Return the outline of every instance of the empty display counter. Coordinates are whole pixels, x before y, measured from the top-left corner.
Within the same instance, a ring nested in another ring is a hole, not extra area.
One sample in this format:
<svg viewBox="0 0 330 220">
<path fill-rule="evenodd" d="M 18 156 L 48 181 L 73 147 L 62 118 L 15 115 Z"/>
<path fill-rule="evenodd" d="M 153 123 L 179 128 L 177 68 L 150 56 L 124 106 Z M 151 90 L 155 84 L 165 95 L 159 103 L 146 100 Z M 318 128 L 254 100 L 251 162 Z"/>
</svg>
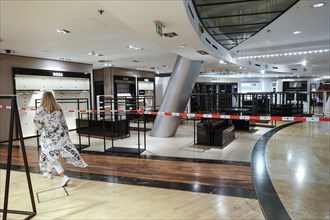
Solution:
<svg viewBox="0 0 330 220">
<path fill-rule="evenodd" d="M 233 125 L 231 120 L 223 119 L 225 120 L 211 119 L 202 119 L 201 122 L 197 123 L 197 144 L 215 146 L 219 146 L 222 148 L 230 142 L 235 138 L 234 129 Z"/>
</svg>

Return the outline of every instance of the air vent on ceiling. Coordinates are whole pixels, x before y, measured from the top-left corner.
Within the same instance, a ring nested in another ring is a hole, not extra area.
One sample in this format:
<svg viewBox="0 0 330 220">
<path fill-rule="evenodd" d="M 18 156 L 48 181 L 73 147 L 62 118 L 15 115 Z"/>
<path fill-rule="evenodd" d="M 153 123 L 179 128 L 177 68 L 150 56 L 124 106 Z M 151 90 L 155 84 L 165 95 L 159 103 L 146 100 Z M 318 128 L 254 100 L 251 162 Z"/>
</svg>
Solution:
<svg viewBox="0 0 330 220">
<path fill-rule="evenodd" d="M 174 32 L 170 32 L 168 33 L 167 33 L 162 34 L 166 37 L 172 38 L 178 35 Z"/>
<path fill-rule="evenodd" d="M 208 55 L 208 53 L 207 52 L 203 50 L 198 50 L 200 51 L 195 51 L 202 55 Z"/>
</svg>

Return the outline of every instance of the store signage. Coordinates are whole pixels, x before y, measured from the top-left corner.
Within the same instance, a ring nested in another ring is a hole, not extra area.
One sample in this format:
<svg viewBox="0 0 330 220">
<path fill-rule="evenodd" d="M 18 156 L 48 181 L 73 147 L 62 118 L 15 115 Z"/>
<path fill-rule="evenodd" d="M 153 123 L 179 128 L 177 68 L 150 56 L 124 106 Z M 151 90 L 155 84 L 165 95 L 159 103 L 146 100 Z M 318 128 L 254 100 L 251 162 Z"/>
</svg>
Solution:
<svg viewBox="0 0 330 220">
<path fill-rule="evenodd" d="M 218 78 L 212 78 L 211 81 L 220 81 L 222 79 Z"/>
<path fill-rule="evenodd" d="M 161 23 L 162 22 L 156 21 L 155 22 L 156 33 L 160 35 L 161 36 L 163 36 L 162 32 L 162 28 L 165 26 Z"/>
<path fill-rule="evenodd" d="M 13 72 L 16 76 L 16 74 L 23 75 L 27 75 L 44 76 L 63 77 L 85 78 L 90 78 L 90 74 L 85 72 L 72 72 L 68 71 L 52 70 L 31 69 L 25 68 L 19 68 L 13 67 Z"/>
<path fill-rule="evenodd" d="M 61 72 L 53 72 L 53 76 L 59 77 L 63 77 L 63 73 Z"/>
</svg>

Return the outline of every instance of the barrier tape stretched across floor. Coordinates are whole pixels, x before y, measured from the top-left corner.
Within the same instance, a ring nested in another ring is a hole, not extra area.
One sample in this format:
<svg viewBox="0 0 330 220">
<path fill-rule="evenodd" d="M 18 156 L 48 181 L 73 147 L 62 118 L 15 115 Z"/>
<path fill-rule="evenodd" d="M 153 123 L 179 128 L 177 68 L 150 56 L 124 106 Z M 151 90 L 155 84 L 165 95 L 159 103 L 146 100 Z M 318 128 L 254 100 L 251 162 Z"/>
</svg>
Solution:
<svg viewBox="0 0 330 220">
<path fill-rule="evenodd" d="M 186 117 L 197 118 L 201 118 L 224 119 L 241 120 L 264 121 L 272 121 L 270 120 L 279 121 L 295 121 L 306 122 L 304 121 L 311 122 L 330 122 L 330 117 L 302 117 L 280 116 L 261 116 L 239 115 L 231 115 L 211 114 L 189 113 L 164 112 L 157 112 L 147 111 L 142 109 L 140 110 L 63 110 L 64 112 L 68 112 L 91 113 L 121 113 L 128 112 L 148 115 L 152 115 L 175 116 Z M 30 108 L 18 107 L 18 110 L 25 111 L 35 111 L 35 108 Z M 11 106 L 0 105 L 0 109 L 11 109 Z"/>
</svg>

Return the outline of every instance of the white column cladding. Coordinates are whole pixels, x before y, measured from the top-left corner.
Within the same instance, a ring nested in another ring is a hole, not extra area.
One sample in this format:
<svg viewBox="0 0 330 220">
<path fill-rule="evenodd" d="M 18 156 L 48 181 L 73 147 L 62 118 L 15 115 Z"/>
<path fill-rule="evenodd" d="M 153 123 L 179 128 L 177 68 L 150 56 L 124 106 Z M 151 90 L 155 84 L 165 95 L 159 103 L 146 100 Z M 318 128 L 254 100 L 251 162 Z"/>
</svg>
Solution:
<svg viewBox="0 0 330 220">
<path fill-rule="evenodd" d="M 167 87 L 159 109 L 160 112 L 182 112 L 184 111 L 197 78 L 201 68 L 202 61 L 196 60 L 195 61 L 179 56 L 177 59 Z M 150 134 L 150 136 L 159 137 L 170 137 L 175 136 L 176 132 L 181 120 L 180 116 L 165 116 L 157 115 L 157 116 Z"/>
</svg>

